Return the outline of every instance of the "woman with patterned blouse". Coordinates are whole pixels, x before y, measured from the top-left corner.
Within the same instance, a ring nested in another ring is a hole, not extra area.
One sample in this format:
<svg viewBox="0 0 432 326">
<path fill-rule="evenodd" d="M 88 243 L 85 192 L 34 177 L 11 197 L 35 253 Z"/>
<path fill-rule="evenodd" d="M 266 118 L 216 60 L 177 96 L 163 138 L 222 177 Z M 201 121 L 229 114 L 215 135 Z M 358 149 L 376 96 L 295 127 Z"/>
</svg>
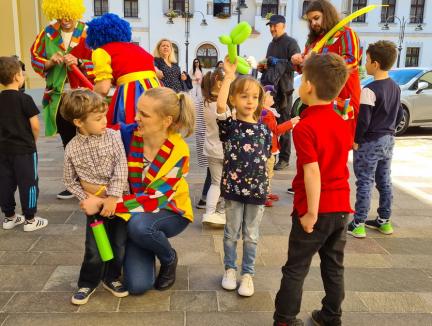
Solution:
<svg viewBox="0 0 432 326">
<path fill-rule="evenodd" d="M 157 44 L 155 48 L 153 54 L 154 58 L 154 64 L 156 68 L 156 72 L 158 77 L 162 82 L 164 86 L 173 89 L 177 93 L 183 91 L 183 85 L 182 81 L 185 81 L 187 77 L 183 72 L 182 74 L 174 54 L 172 43 L 169 39 L 161 39 Z"/>
</svg>

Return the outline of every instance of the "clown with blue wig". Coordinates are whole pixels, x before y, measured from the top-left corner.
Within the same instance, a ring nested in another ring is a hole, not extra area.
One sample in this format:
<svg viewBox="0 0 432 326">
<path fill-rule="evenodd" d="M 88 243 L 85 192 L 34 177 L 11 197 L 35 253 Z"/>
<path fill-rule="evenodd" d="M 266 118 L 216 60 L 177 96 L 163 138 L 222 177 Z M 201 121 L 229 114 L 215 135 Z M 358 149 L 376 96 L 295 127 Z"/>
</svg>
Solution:
<svg viewBox="0 0 432 326">
<path fill-rule="evenodd" d="M 94 50 L 92 54 L 92 59 L 94 66 L 95 86 L 94 90 L 104 96 L 108 94 L 112 84 L 116 84 L 116 89 L 111 101 L 107 115 L 108 127 L 118 128 L 120 123 L 126 124 L 130 124 L 135 122 L 136 105 L 141 94 L 150 88 L 161 87 L 160 83 L 156 75 L 153 56 L 139 46 L 131 43 L 131 28 L 129 23 L 114 14 L 108 13 L 100 17 L 95 18 L 88 23 L 88 35 L 86 41 L 87 45 Z"/>
</svg>

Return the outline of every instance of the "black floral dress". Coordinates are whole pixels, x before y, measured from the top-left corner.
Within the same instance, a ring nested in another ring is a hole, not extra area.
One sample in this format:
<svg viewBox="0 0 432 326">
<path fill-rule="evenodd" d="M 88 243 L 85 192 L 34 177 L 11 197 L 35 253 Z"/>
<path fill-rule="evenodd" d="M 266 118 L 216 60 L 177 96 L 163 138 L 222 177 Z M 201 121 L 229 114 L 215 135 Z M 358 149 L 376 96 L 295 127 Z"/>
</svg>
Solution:
<svg viewBox="0 0 432 326">
<path fill-rule="evenodd" d="M 267 126 L 262 123 L 251 123 L 239 120 L 235 120 L 230 117 L 223 119 L 218 115 L 219 136 L 224 148 L 224 152 L 223 171 L 221 183 L 221 194 L 225 199 L 237 201 L 248 204 L 263 205 L 265 202 L 268 190 L 268 179 L 266 167 L 266 162 L 271 154 L 271 133 Z"/>
</svg>

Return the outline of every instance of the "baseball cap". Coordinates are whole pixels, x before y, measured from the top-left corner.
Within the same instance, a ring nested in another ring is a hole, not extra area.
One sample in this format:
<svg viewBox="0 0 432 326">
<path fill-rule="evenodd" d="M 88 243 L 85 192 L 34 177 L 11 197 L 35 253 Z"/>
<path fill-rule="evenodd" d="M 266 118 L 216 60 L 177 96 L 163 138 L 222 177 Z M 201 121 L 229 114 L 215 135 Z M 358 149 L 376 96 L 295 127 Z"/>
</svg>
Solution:
<svg viewBox="0 0 432 326">
<path fill-rule="evenodd" d="M 284 23 L 285 25 L 286 21 L 286 20 L 284 16 L 280 15 L 272 15 L 270 18 L 269 22 L 265 25 L 273 25 L 279 23 Z"/>
</svg>

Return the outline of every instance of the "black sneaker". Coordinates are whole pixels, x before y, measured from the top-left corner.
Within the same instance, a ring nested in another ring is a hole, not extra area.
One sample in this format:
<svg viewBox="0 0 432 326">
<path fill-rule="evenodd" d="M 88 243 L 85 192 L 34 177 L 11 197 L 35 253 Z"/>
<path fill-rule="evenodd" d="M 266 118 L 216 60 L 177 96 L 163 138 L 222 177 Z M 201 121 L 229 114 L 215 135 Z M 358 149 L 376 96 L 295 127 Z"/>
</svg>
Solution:
<svg viewBox="0 0 432 326">
<path fill-rule="evenodd" d="M 95 289 L 96 288 L 87 288 L 83 287 L 85 288 L 79 288 L 77 292 L 72 296 L 71 301 L 73 304 L 78 305 L 83 305 L 87 303 L 91 295 L 94 293 Z"/>
<path fill-rule="evenodd" d="M 129 295 L 129 293 L 125 288 L 123 284 L 119 281 L 112 281 L 110 282 L 102 282 L 103 287 L 108 291 L 110 292 L 116 297 L 120 298 L 125 297 Z"/>
<path fill-rule="evenodd" d="M 279 160 L 279 162 L 274 166 L 274 170 L 281 170 L 285 169 L 289 166 L 289 162 L 284 160 Z"/>
<path fill-rule="evenodd" d="M 292 320 L 288 322 L 276 322 L 275 321 L 274 326 L 304 326 L 304 324 L 302 320 L 295 318 L 297 319 Z"/>
<path fill-rule="evenodd" d="M 67 190 L 65 190 L 61 192 L 55 196 L 59 199 L 71 199 L 75 197 L 72 193 Z"/>
<path fill-rule="evenodd" d="M 292 195 L 296 194 L 295 193 L 293 188 L 288 188 L 287 190 L 287 194 L 288 193 Z"/>
<path fill-rule="evenodd" d="M 176 278 L 176 269 L 178 261 L 178 257 L 176 251 L 173 249 L 175 257 L 174 256 L 174 261 L 169 264 L 161 264 L 159 274 L 155 282 L 155 288 L 158 290 L 163 291 L 168 289 L 173 285 L 174 285 Z"/>
<path fill-rule="evenodd" d="M 311 315 L 312 317 L 312 321 L 315 326 L 325 326 L 329 325 L 336 326 L 341 326 L 342 324 L 340 318 L 331 322 L 332 323 L 326 323 L 321 316 L 321 311 L 319 310 L 314 310 Z"/>
<path fill-rule="evenodd" d="M 198 203 L 196 204 L 196 208 L 201 209 L 205 209 L 206 207 L 206 200 L 200 199 Z"/>
</svg>

